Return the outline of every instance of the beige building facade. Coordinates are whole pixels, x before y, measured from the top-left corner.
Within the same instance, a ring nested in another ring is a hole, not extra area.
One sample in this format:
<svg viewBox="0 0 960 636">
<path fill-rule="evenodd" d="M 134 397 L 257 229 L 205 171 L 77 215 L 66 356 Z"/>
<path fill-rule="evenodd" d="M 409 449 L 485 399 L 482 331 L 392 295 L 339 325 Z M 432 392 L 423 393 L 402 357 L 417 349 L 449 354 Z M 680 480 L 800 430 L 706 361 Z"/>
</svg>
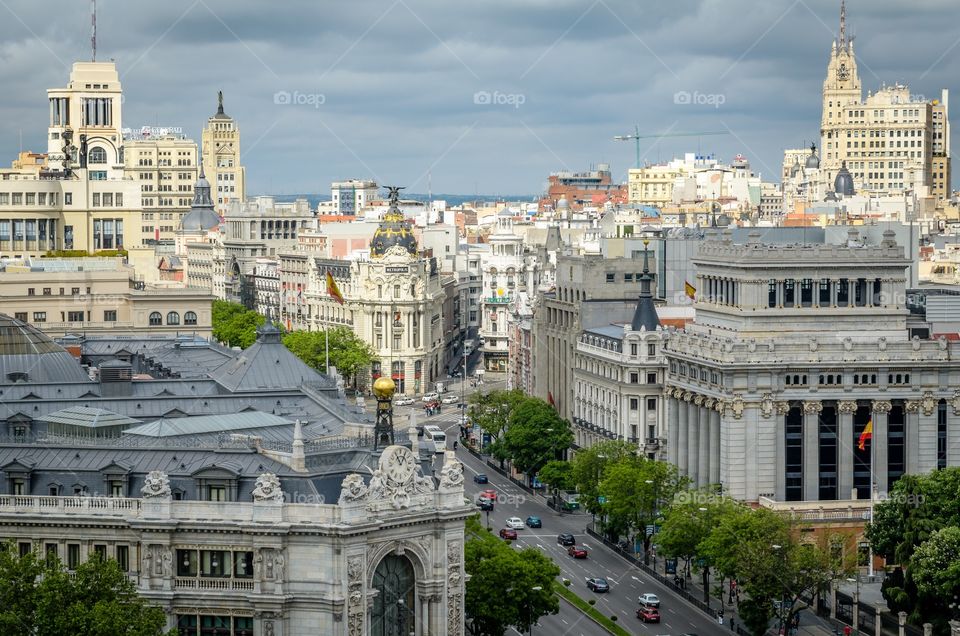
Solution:
<svg viewBox="0 0 960 636">
<path fill-rule="evenodd" d="M 125 167 L 128 177 L 136 181 L 141 191 L 142 213 L 142 226 L 138 230 L 145 244 L 173 241 L 175 232 L 185 214 L 189 211 L 193 196 L 193 185 L 198 176 L 198 153 L 196 141 L 185 138 L 182 134 L 136 135 L 128 132 L 125 142 Z"/>
<path fill-rule="evenodd" d="M 218 94 L 218 110 L 208 121 L 202 132 L 202 159 L 206 175 L 212 186 L 215 209 L 221 216 L 225 216 L 234 200 L 245 201 L 245 169 L 240 162 L 240 145 L 241 137 L 239 128 L 235 120 L 224 112 L 222 92 Z"/>
</svg>

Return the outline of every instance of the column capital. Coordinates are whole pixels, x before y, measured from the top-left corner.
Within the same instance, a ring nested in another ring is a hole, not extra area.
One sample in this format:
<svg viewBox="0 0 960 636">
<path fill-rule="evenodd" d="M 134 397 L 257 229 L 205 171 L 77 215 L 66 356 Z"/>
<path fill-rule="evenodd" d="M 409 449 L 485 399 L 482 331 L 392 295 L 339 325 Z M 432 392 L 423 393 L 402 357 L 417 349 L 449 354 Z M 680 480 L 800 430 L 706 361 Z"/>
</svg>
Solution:
<svg viewBox="0 0 960 636">
<path fill-rule="evenodd" d="M 883 414 L 887 414 L 891 411 L 892 407 L 892 403 L 888 400 L 874 400 L 872 403 L 872 410 L 876 413 Z"/>
<path fill-rule="evenodd" d="M 841 414 L 852 414 L 856 412 L 858 405 L 856 401 L 852 400 L 846 400 L 838 402 L 838 409 Z"/>
<path fill-rule="evenodd" d="M 682 395 L 682 397 L 683 401 L 687 402 L 691 402 L 693 398 L 693 393 L 689 391 L 684 391 Z"/>
<path fill-rule="evenodd" d="M 714 409 L 722 415 L 725 411 L 727 406 L 727 402 L 722 399 L 717 399 L 714 404 Z"/>
<path fill-rule="evenodd" d="M 803 401 L 803 410 L 804 414 L 809 414 L 820 413 L 823 407 L 821 401 Z"/>
<path fill-rule="evenodd" d="M 907 413 L 918 413 L 920 409 L 920 400 L 905 400 L 905 409 Z"/>
<path fill-rule="evenodd" d="M 703 395 L 697 394 L 693 397 L 693 403 L 697 406 L 702 406 L 704 403 L 705 398 Z"/>
<path fill-rule="evenodd" d="M 784 415 L 788 413 L 790 408 L 790 405 L 788 401 L 776 401 L 774 404 L 774 408 L 777 415 Z"/>
<path fill-rule="evenodd" d="M 713 398 L 706 398 L 704 401 L 703 405 L 709 410 L 713 410 L 714 406 L 715 406 L 716 400 Z"/>
</svg>

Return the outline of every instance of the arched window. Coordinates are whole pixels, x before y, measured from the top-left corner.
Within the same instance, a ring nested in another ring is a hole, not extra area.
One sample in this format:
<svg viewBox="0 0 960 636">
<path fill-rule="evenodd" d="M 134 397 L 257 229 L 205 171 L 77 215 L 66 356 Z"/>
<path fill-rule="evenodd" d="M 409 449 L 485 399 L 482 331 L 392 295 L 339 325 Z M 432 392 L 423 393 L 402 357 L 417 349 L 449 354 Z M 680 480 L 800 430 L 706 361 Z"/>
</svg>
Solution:
<svg viewBox="0 0 960 636">
<path fill-rule="evenodd" d="M 189 311 L 184 314 L 184 325 L 197 325 L 197 316 L 195 312 Z"/>
<path fill-rule="evenodd" d="M 162 325 L 162 315 L 158 312 L 152 312 L 149 317 L 149 326 L 157 326 Z"/>
<path fill-rule="evenodd" d="M 377 567 L 373 579 L 373 586 L 377 591 L 372 610 L 370 634 L 374 636 L 407 636 L 416 631 L 415 578 L 413 567 L 407 557 L 390 554 L 383 559 Z"/>
<path fill-rule="evenodd" d="M 101 147 L 94 147 L 89 151 L 88 158 L 88 163 L 93 164 L 103 164 L 107 163 L 107 155 L 105 150 Z"/>
<path fill-rule="evenodd" d="M 169 312 L 166 319 L 167 325 L 180 325 L 180 315 L 176 312 Z"/>
</svg>

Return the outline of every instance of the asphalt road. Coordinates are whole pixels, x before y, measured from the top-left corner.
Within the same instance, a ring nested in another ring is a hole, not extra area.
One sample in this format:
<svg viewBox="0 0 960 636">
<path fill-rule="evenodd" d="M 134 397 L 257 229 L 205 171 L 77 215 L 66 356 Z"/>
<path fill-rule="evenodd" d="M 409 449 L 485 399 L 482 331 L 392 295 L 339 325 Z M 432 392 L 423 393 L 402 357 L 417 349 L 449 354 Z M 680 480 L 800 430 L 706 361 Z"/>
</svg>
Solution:
<svg viewBox="0 0 960 636">
<path fill-rule="evenodd" d="M 467 479 L 466 494 L 473 499 L 484 489 L 491 488 L 499 494 L 495 510 L 489 513 L 489 524 L 495 533 L 505 526 L 505 519 L 514 516 L 524 519 L 531 515 L 540 517 L 544 527 L 540 529 L 526 528 L 518 531 L 518 539 L 514 544 L 519 548 L 531 546 L 543 551 L 562 568 L 562 577 L 572 580 L 570 588 L 583 598 L 596 600 L 596 608 L 607 616 L 617 615 L 617 623 L 632 633 L 651 636 L 694 634 L 698 636 L 730 635 L 729 625 L 722 626 L 675 594 L 672 590 L 652 578 L 585 533 L 585 528 L 592 516 L 582 513 L 560 514 L 548 507 L 542 497 L 528 494 L 461 447 L 456 453 L 464 465 Z M 559 615 L 542 617 L 532 633 L 556 635 L 588 635 L 604 633 L 598 626 L 561 600 Z M 639 594 L 653 593 L 660 597 L 662 622 L 658 624 L 645 624 L 635 617 Z M 448 442 L 450 447 L 457 434 L 458 411 L 451 409 L 424 421 L 437 424 L 448 431 Z M 588 559 L 575 559 L 567 555 L 567 549 L 557 544 L 557 535 L 563 532 L 574 534 L 578 545 L 588 548 Z M 610 593 L 597 594 L 587 589 L 584 580 L 589 577 L 605 577 L 610 585 Z M 489 485 L 476 485 L 471 478 L 478 473 L 487 474 Z M 487 523 L 487 513 L 481 513 L 481 522 Z M 439 454 L 434 466 L 440 470 Z M 488 384 L 480 389 L 492 388 Z"/>
</svg>

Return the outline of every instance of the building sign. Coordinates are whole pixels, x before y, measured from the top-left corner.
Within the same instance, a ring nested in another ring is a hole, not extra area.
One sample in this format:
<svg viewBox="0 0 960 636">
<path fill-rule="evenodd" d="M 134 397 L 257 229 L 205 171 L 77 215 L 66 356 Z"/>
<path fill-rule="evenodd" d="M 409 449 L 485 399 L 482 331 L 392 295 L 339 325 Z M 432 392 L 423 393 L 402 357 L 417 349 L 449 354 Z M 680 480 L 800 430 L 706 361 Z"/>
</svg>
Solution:
<svg viewBox="0 0 960 636">
<path fill-rule="evenodd" d="M 404 274 L 408 273 L 408 266 L 386 266 L 385 270 L 387 274 Z"/>
<path fill-rule="evenodd" d="M 124 128 L 121 131 L 123 138 L 129 140 L 142 140 L 170 135 L 183 136 L 183 129 L 180 127 L 160 127 L 144 126 L 138 129 Z"/>
</svg>

